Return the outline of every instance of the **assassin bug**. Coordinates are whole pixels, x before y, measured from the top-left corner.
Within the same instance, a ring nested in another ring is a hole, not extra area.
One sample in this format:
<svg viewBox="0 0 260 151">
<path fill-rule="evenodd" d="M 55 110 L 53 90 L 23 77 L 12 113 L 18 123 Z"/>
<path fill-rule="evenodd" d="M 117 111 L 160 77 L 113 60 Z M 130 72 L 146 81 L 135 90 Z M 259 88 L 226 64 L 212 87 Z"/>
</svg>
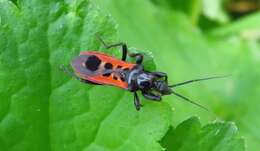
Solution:
<svg viewBox="0 0 260 151">
<path fill-rule="evenodd" d="M 161 101 L 161 96 L 173 94 L 189 102 L 206 110 L 209 110 L 201 105 L 196 103 L 174 91 L 173 88 L 190 83 L 199 81 L 220 78 L 226 77 L 224 76 L 217 76 L 205 78 L 191 80 L 171 85 L 168 85 L 168 77 L 166 73 L 162 72 L 156 72 L 146 71 L 142 63 L 144 55 L 140 53 L 128 53 L 127 45 L 124 43 L 120 43 L 109 45 L 104 42 L 98 35 L 97 37 L 104 46 L 104 47 L 108 49 L 114 47 L 122 47 L 122 56 L 121 60 L 106 54 L 100 52 L 94 51 L 85 51 L 81 52 L 79 56 L 75 58 L 71 63 L 74 73 L 69 71 L 68 69 L 63 66 L 62 67 L 64 71 L 82 82 L 97 85 L 110 85 L 118 87 L 129 91 L 133 93 L 134 99 L 134 103 L 136 110 L 140 110 L 141 106 L 140 100 L 138 96 L 137 91 L 141 91 L 142 95 L 149 100 L 156 101 Z M 127 56 L 136 58 L 135 63 L 130 63 L 126 62 Z"/>
</svg>

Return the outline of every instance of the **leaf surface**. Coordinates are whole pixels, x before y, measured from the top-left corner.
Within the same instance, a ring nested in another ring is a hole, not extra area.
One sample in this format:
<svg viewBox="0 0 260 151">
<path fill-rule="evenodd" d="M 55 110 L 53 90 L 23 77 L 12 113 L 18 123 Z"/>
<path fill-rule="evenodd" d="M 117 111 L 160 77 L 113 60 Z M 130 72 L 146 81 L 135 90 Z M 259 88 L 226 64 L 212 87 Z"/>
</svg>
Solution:
<svg viewBox="0 0 260 151">
<path fill-rule="evenodd" d="M 245 151 L 244 140 L 238 136 L 237 127 L 232 123 L 215 122 L 202 126 L 197 117 L 193 117 L 186 120 L 180 124 L 175 128 L 171 128 L 162 141 L 161 144 L 165 147 L 166 151 L 192 151 L 196 150 L 203 151 L 210 151 L 208 150 L 217 151 Z"/>
<path fill-rule="evenodd" d="M 85 84 L 71 78 L 58 68 L 61 65 L 68 65 L 73 57 L 77 56 L 80 51 L 93 50 L 102 51 L 106 53 L 120 57 L 121 52 L 117 49 L 105 50 L 95 36 L 98 33 L 102 35 L 103 39 L 109 43 L 117 42 L 116 35 L 115 22 L 107 15 L 102 13 L 92 1 L 85 0 L 67 1 L 20 0 L 15 4 L 7 0 L 0 0 L 0 62 L 0 95 L 1 99 L 0 112 L 0 150 L 7 151 L 36 151 L 46 150 L 61 151 L 76 151 L 83 150 L 87 151 L 118 150 L 145 150 L 149 151 L 160 150 L 161 146 L 157 141 L 164 136 L 171 122 L 171 111 L 169 107 L 166 103 L 157 103 L 147 102 L 142 99 L 145 108 L 138 113 L 134 107 L 132 94 L 113 87 L 94 86 Z M 147 61 L 152 63 L 151 58 Z"/>
</svg>

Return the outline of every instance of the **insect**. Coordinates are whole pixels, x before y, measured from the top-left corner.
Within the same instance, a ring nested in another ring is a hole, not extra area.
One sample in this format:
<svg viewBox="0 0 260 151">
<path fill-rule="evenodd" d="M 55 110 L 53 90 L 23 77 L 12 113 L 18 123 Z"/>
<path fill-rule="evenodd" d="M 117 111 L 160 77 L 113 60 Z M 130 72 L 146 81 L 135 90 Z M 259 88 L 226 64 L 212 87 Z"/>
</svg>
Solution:
<svg viewBox="0 0 260 151">
<path fill-rule="evenodd" d="M 126 43 L 119 43 L 111 45 L 106 44 L 98 35 L 98 38 L 104 46 L 104 47 L 108 49 L 114 47 L 122 47 L 122 56 L 121 60 L 109 55 L 100 52 L 94 51 L 87 51 L 81 52 L 79 56 L 75 58 L 71 63 L 74 72 L 70 72 L 68 69 L 63 66 L 62 67 L 64 71 L 82 82 L 90 84 L 99 85 L 109 85 L 118 87 L 128 91 L 132 92 L 134 97 L 134 103 L 136 110 L 140 110 L 141 106 L 140 100 L 137 91 L 141 91 L 142 95 L 149 100 L 156 101 L 161 101 L 163 95 L 168 95 L 173 94 L 185 100 L 206 110 L 207 108 L 185 97 L 174 91 L 173 87 L 174 88 L 190 83 L 205 80 L 220 78 L 225 76 L 217 76 L 199 79 L 195 79 L 171 85 L 168 84 L 168 77 L 166 73 L 162 72 L 158 72 L 146 71 L 142 64 L 144 55 L 140 53 L 128 53 L 128 49 Z M 135 63 L 126 62 L 127 56 L 132 57 L 136 59 Z"/>
</svg>

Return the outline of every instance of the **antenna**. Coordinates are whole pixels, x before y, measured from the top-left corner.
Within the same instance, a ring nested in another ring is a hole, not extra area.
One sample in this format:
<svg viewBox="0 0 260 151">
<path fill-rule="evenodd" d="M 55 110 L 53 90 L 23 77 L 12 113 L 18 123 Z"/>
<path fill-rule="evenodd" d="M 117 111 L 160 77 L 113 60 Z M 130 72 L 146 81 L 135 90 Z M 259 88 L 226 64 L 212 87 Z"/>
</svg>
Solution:
<svg viewBox="0 0 260 151">
<path fill-rule="evenodd" d="M 179 97 L 188 102 L 201 108 L 209 112 L 210 112 L 210 110 L 203 106 L 195 102 L 194 102 L 187 98 L 173 91 L 172 92 L 173 94 Z"/>
<path fill-rule="evenodd" d="M 209 80 L 213 79 L 224 78 L 229 76 L 231 75 L 227 75 L 225 76 L 216 76 L 204 78 L 190 80 L 175 84 L 171 85 L 168 86 L 172 88 L 187 84 L 200 81 Z"/>
</svg>

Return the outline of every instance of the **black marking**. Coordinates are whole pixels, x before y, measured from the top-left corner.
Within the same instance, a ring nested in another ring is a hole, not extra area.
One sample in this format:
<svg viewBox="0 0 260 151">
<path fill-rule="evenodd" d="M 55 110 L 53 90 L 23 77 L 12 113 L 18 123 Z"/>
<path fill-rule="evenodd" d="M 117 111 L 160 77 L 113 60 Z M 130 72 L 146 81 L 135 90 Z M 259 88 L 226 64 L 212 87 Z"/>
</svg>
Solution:
<svg viewBox="0 0 260 151">
<path fill-rule="evenodd" d="M 123 67 L 120 65 L 117 66 L 118 70 L 119 69 Z"/>
<path fill-rule="evenodd" d="M 93 56 L 89 56 L 85 63 L 87 69 L 89 69 L 91 71 L 96 71 L 101 63 L 101 61 L 97 56 L 91 55 Z"/>
<path fill-rule="evenodd" d="M 113 76 L 113 79 L 115 80 L 119 79 L 115 76 Z"/>
<path fill-rule="evenodd" d="M 84 82 L 89 84 L 98 85 L 102 85 L 97 83 L 84 79 L 81 79 L 83 83 Z"/>
<path fill-rule="evenodd" d="M 125 78 L 121 77 L 120 76 L 121 81 L 125 82 Z"/>
<path fill-rule="evenodd" d="M 146 87 L 144 88 L 150 87 L 150 82 L 146 81 L 143 81 L 139 84 L 144 87 Z"/>
<path fill-rule="evenodd" d="M 126 69 L 122 69 L 125 71 L 129 71 L 129 68 L 124 68 Z"/>
<path fill-rule="evenodd" d="M 110 63 L 106 63 L 104 67 L 106 68 L 104 69 L 112 69 L 113 67 L 114 66 Z"/>
<path fill-rule="evenodd" d="M 103 76 L 108 77 L 112 74 L 110 73 L 107 73 L 103 74 Z"/>
</svg>

